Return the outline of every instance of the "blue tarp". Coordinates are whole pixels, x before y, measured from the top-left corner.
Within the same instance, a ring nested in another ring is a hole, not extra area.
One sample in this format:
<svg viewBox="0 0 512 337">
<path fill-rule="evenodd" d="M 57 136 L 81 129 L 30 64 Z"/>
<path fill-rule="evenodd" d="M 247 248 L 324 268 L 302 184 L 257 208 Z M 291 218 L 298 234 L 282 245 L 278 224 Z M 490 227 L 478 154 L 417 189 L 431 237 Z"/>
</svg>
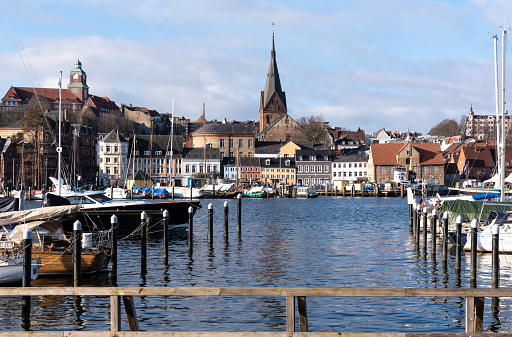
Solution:
<svg viewBox="0 0 512 337">
<path fill-rule="evenodd" d="M 474 195 L 471 197 L 475 200 L 482 200 L 492 198 L 499 198 L 500 196 L 500 192 L 489 192 L 482 194 Z"/>
<path fill-rule="evenodd" d="M 157 197 L 164 197 L 168 195 L 168 193 L 166 189 L 164 188 L 154 188 L 154 196 Z M 153 191 L 152 192 L 153 187 L 149 186 L 141 189 L 148 195 L 152 195 Z"/>
</svg>

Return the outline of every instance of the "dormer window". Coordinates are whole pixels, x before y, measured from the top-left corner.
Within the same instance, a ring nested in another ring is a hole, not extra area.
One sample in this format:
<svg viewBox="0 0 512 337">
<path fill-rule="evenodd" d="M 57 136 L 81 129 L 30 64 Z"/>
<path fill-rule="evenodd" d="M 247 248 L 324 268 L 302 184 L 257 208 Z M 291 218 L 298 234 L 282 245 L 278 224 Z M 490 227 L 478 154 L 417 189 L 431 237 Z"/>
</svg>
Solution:
<svg viewBox="0 0 512 337">
<path fill-rule="evenodd" d="M 150 155 L 150 151 L 144 151 L 144 155 L 149 156 Z"/>
<path fill-rule="evenodd" d="M 265 161 L 265 165 L 270 165 L 270 159 L 266 159 Z"/>
<path fill-rule="evenodd" d="M 286 160 L 285 162 L 285 166 L 290 166 L 290 160 Z"/>
</svg>

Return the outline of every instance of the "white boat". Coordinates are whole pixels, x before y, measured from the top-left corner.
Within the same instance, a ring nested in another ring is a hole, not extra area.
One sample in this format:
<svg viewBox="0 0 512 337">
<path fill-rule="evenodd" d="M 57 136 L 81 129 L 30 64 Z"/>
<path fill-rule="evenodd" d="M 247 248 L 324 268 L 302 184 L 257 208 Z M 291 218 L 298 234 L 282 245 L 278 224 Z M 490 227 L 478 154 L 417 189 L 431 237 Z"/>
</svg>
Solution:
<svg viewBox="0 0 512 337">
<path fill-rule="evenodd" d="M 472 231 L 463 248 L 467 251 L 471 251 L 472 235 L 477 235 L 477 251 L 484 252 L 492 252 L 492 236 L 496 226 L 499 226 L 499 253 L 512 253 L 512 211 L 491 211 L 488 218 L 482 227 L 476 233 Z"/>
<path fill-rule="evenodd" d="M 194 188 L 178 186 L 166 186 L 168 187 L 164 187 L 167 191 L 170 198 L 174 192 L 174 198 L 178 198 L 193 199 L 202 198 L 204 194 L 203 190 L 198 188 Z"/>
<path fill-rule="evenodd" d="M 311 187 L 305 186 L 296 186 L 296 197 L 307 198 L 314 198 L 318 196 L 318 195 L 314 186 L 309 186 Z"/>
<path fill-rule="evenodd" d="M 21 283 L 23 278 L 23 257 L 6 257 L 2 256 L 0 259 L 0 285 L 15 284 Z M 38 277 L 39 273 L 39 261 L 32 259 L 31 272 L 31 279 L 34 280 Z"/>
</svg>

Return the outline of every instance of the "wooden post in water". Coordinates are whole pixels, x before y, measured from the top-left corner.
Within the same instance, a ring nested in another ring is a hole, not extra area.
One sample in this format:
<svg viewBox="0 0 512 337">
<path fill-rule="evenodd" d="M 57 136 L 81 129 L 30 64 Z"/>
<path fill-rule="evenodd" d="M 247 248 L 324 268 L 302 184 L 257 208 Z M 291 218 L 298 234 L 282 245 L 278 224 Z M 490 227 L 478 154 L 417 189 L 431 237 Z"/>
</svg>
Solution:
<svg viewBox="0 0 512 337">
<path fill-rule="evenodd" d="M 30 200 L 31 202 L 31 187 L 29 187 L 28 192 L 27 198 L 29 202 Z"/>
<path fill-rule="evenodd" d="M 213 243 L 213 212 L 212 203 L 209 203 L 208 206 L 208 216 L 207 235 L 207 239 L 210 249 Z"/>
<path fill-rule="evenodd" d="M 404 198 L 405 193 L 404 192 L 404 186 L 402 183 L 400 186 L 400 197 L 403 198 Z"/>
<path fill-rule="evenodd" d="M 416 225 L 415 232 L 416 246 L 419 246 L 420 232 L 420 228 L 421 210 L 421 205 L 418 204 L 416 210 Z"/>
<path fill-rule="evenodd" d="M 412 232 L 415 239 L 416 239 L 417 233 L 416 234 L 417 220 L 416 209 L 415 205 L 411 205 L 412 219 Z"/>
<path fill-rule="evenodd" d="M 308 332 L 307 308 L 306 301 L 306 297 L 304 296 L 297 296 L 297 300 L 299 317 L 299 324 L 300 332 Z"/>
<path fill-rule="evenodd" d="M 462 244 L 462 238 L 461 240 L 462 232 L 462 218 L 459 214 L 456 219 L 456 254 L 455 269 L 457 273 L 460 273 L 461 267 Z"/>
<path fill-rule="evenodd" d="M 424 207 L 423 209 L 423 213 L 422 217 L 423 221 L 423 247 L 425 251 L 427 244 L 427 228 L 428 230 L 427 221 L 427 207 Z"/>
<path fill-rule="evenodd" d="M 154 199 L 154 195 L 155 197 L 154 193 L 155 195 L 154 190 L 154 186 L 152 186 L 152 190 L 151 195 L 153 201 Z"/>
<path fill-rule="evenodd" d="M 432 258 L 434 261 L 436 257 L 437 233 L 437 210 L 435 207 L 432 211 L 432 219 L 431 224 L 432 222 L 431 237 L 431 244 L 432 242 L 431 253 Z"/>
<path fill-rule="evenodd" d="M 147 227 L 146 223 L 147 219 L 147 214 L 144 210 L 141 214 L 141 274 L 146 274 L 147 270 Z"/>
<path fill-rule="evenodd" d="M 238 194 L 237 199 L 238 203 L 237 206 L 237 230 L 238 236 L 241 236 L 241 231 L 242 213 L 242 195 L 240 194 Z"/>
<path fill-rule="evenodd" d="M 22 287 L 30 287 L 32 278 L 32 264 L 31 266 L 32 258 L 32 230 L 26 227 L 23 232 L 23 268 Z"/>
<path fill-rule="evenodd" d="M 28 228 L 25 228 L 23 234 L 23 266 L 22 287 L 31 287 L 32 271 L 32 230 Z M 22 327 L 27 330 L 31 329 L 30 328 L 30 318 L 31 296 L 22 296 Z"/>
<path fill-rule="evenodd" d="M 442 256 L 443 262 L 443 266 L 446 266 L 448 258 L 448 222 L 449 214 L 448 212 L 444 212 L 443 217 L 443 258 Z"/>
<path fill-rule="evenodd" d="M 171 191 L 172 200 L 176 199 L 175 198 L 174 193 L 174 186 L 172 186 L 172 193 Z"/>
<path fill-rule="evenodd" d="M 354 197 L 355 195 L 355 185 L 352 185 L 351 188 L 351 197 Z"/>
<path fill-rule="evenodd" d="M 471 260 L 470 281 L 470 287 L 472 288 L 476 288 L 476 278 L 477 256 L 477 241 L 478 221 L 474 218 L 471 223 Z"/>
<path fill-rule="evenodd" d="M 192 183 L 191 181 L 190 190 L 190 200 L 192 200 L 192 196 L 193 188 Z"/>
<path fill-rule="evenodd" d="M 189 216 L 188 233 L 188 249 L 189 255 L 192 255 L 193 251 L 193 208 L 191 205 L 188 209 Z"/>
<path fill-rule="evenodd" d="M 224 240 L 227 245 L 228 242 L 228 226 L 229 214 L 228 203 L 226 200 L 224 203 Z"/>
<path fill-rule="evenodd" d="M 335 189 L 334 192 L 336 198 L 338 195 L 338 186 L 335 186 Z"/>
<path fill-rule="evenodd" d="M 121 330 L 121 314 L 120 316 L 121 307 L 120 296 L 113 295 L 115 296 L 110 296 L 110 317 L 111 323 L 110 323 L 112 332 L 116 332 Z"/>
<path fill-rule="evenodd" d="M 117 283 L 117 249 L 118 227 L 118 218 L 115 214 L 111 216 L 111 275 L 112 283 L 115 284 Z"/>
<path fill-rule="evenodd" d="M 73 247 L 73 255 L 74 265 L 73 274 L 74 286 L 76 287 L 81 285 L 81 252 L 82 246 L 81 242 L 82 232 L 82 223 L 78 220 L 74 222 L 73 229 L 74 244 Z"/>
<path fill-rule="evenodd" d="M 164 209 L 163 214 L 163 232 L 164 230 L 163 237 L 164 241 L 163 258 L 163 262 L 164 266 L 168 266 L 168 255 L 169 235 L 169 230 L 168 226 L 169 222 L 169 211 L 166 209 Z"/>
<path fill-rule="evenodd" d="M 496 224 L 492 227 L 492 283 L 491 287 L 494 288 L 498 288 L 499 286 L 499 267 L 500 269 L 499 262 L 499 226 L 500 225 Z"/>
</svg>

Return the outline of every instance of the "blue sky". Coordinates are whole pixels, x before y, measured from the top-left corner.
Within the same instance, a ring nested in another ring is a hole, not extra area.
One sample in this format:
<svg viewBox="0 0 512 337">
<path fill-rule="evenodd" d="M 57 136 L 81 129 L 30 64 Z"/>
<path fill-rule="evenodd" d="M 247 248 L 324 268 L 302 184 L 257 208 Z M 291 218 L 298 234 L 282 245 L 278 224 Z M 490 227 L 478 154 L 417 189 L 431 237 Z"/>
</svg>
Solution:
<svg viewBox="0 0 512 337">
<path fill-rule="evenodd" d="M 447 118 L 459 119 L 472 106 L 476 114 L 494 114 L 493 34 L 498 34 L 501 54 L 501 31 L 508 13 L 512 13 L 512 2 L 503 0 L 443 1 L 392 0 L 334 1 L 269 1 L 259 0 L 173 1 L 91 0 L 82 2 L 67 0 L 0 0 L 3 17 L 0 38 L 0 90 L 5 92 L 12 86 L 57 87 L 59 70 L 63 71 L 65 85 L 78 57 L 87 75 L 91 94 L 108 97 L 118 104 L 131 104 L 169 113 L 175 99 L 175 114 L 196 120 L 201 114 L 204 101 L 207 119 L 258 120 L 260 93 L 264 88 L 270 57 L 273 23 L 275 31 L 276 55 L 283 89 L 286 93 L 289 114 L 294 118 L 321 114 L 332 125 L 354 130 L 360 127 L 370 134 L 382 128 L 393 131 L 417 131 L 426 134 L 434 125 Z M 10 32 L 18 38 L 38 80 L 31 83 Z M 512 89 L 512 65 L 507 65 L 507 87 Z M 507 63 L 512 58 L 507 46 Z"/>
</svg>

